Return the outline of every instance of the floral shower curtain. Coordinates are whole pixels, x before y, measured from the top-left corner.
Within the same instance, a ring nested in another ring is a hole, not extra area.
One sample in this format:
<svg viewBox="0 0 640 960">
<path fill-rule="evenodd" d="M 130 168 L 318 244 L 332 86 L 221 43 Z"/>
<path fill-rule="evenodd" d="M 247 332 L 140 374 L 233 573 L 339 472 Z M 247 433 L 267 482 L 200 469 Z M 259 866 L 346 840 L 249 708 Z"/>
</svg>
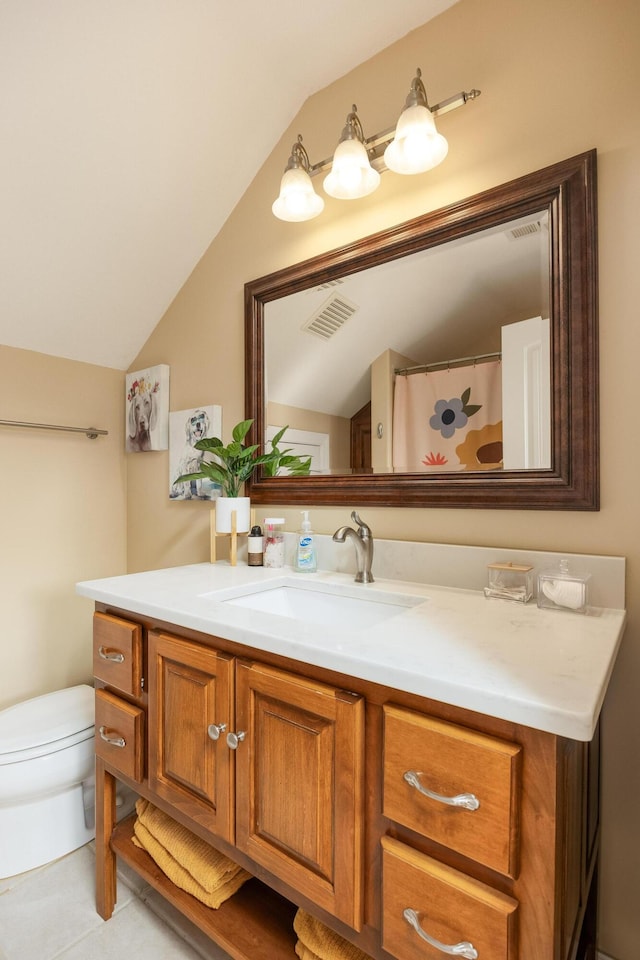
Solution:
<svg viewBox="0 0 640 960">
<path fill-rule="evenodd" d="M 498 360 L 419 374 L 395 376 L 393 438 L 393 460 L 395 472 L 416 472 L 499 469 L 502 465 L 502 430 L 501 365 Z"/>
</svg>

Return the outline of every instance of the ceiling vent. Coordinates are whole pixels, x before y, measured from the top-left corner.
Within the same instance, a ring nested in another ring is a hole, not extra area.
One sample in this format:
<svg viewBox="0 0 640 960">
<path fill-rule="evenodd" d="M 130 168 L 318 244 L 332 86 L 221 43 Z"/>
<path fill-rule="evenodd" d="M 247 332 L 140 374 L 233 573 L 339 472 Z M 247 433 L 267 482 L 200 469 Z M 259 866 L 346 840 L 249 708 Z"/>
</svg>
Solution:
<svg viewBox="0 0 640 960">
<path fill-rule="evenodd" d="M 510 230 L 506 231 L 506 236 L 511 240 L 517 240 L 534 234 L 538 234 L 542 232 L 542 225 L 541 221 L 535 221 L 514 228 Z"/>
<path fill-rule="evenodd" d="M 334 296 L 325 302 L 311 317 L 303 326 L 302 329 L 325 340 L 330 339 L 353 315 L 358 310 L 358 306 L 344 297 Z"/>
</svg>

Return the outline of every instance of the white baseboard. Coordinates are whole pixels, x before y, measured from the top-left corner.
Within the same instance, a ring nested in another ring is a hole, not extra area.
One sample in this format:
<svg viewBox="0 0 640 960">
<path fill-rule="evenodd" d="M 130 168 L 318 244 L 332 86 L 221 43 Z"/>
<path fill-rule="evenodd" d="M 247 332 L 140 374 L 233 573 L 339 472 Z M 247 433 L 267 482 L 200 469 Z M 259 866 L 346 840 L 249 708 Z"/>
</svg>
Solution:
<svg viewBox="0 0 640 960">
<path fill-rule="evenodd" d="M 597 954 L 597 960 L 613 960 L 615 959 L 611 957 L 600 951 L 598 951 Z"/>
</svg>

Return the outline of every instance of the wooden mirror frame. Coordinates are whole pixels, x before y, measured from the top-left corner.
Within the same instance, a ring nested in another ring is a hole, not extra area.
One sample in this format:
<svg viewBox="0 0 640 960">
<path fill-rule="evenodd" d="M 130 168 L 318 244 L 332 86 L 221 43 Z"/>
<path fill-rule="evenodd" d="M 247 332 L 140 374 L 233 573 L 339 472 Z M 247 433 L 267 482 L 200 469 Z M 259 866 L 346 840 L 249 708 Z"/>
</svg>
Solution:
<svg viewBox="0 0 640 960">
<path fill-rule="evenodd" d="M 256 280 L 245 285 L 245 417 L 254 419 L 250 441 L 262 444 L 265 435 L 264 306 L 272 300 L 535 212 L 548 211 L 550 230 L 550 277 L 552 426 L 552 469 L 415 474 L 320 475 L 300 478 L 254 476 L 245 490 L 254 503 L 289 504 L 575 510 L 599 510 L 598 360 L 596 150 L 575 157 Z"/>
</svg>

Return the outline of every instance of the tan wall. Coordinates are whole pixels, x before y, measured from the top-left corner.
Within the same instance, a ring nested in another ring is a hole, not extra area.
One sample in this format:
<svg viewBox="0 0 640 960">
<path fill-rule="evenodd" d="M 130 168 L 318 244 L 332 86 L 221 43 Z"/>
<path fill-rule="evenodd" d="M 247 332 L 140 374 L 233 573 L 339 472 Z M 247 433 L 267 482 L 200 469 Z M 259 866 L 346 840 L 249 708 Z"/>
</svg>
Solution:
<svg viewBox="0 0 640 960">
<path fill-rule="evenodd" d="M 600 309 L 601 325 L 602 509 L 597 513 L 362 508 L 377 537 L 616 554 L 628 556 L 629 626 L 604 712 L 602 922 L 601 948 L 619 960 L 635 960 L 640 939 L 639 889 L 640 835 L 636 798 L 640 795 L 640 640 L 637 623 L 640 608 L 640 510 L 637 492 L 640 456 L 635 419 L 640 342 L 637 237 L 640 214 L 640 102 L 633 92 L 640 86 L 640 7 L 632 0 L 461 0 L 457 5 L 307 101 L 142 351 L 135 365 L 169 362 L 173 409 L 208 403 L 223 404 L 223 432 L 243 417 L 243 286 L 246 281 L 596 146 L 599 154 Z M 432 103 L 475 85 L 483 91 L 478 101 L 441 119 L 439 126 L 451 144 L 447 161 L 432 173 L 413 178 L 384 174 L 379 190 L 371 197 L 348 204 L 328 199 L 324 215 L 308 224 L 285 224 L 274 219 L 270 210 L 292 142 L 301 131 L 313 160 L 331 153 L 351 103 L 356 101 L 366 132 L 384 129 L 398 113 L 416 65 L 421 65 Z M 129 559 L 130 570 L 203 560 L 207 557 L 207 508 L 202 504 L 168 503 L 165 457 L 129 458 Z M 348 509 L 313 508 L 313 529 L 327 534 L 348 518 Z M 296 527 L 300 507 L 277 509 Z"/>
<path fill-rule="evenodd" d="M 109 436 L 89 441 L 85 435 L 0 426 L 0 594 L 2 598 L 2 636 L 0 640 L 0 709 L 27 698 L 92 679 L 91 602 L 74 595 L 76 581 L 121 573 L 125 567 L 126 507 L 126 473 L 123 449 L 124 375 L 120 371 L 49 357 L 38 353 L 0 346 L 0 417 L 8 420 L 79 426 L 92 425 L 109 431 Z"/>
<path fill-rule="evenodd" d="M 350 420 L 346 418 L 276 403 L 269 402 L 267 408 L 267 424 L 281 427 L 287 425 L 293 429 L 297 429 L 328 434 L 329 438 L 329 450 L 330 470 L 334 473 L 350 473 Z M 280 446 L 288 446 L 286 433 Z"/>
</svg>

